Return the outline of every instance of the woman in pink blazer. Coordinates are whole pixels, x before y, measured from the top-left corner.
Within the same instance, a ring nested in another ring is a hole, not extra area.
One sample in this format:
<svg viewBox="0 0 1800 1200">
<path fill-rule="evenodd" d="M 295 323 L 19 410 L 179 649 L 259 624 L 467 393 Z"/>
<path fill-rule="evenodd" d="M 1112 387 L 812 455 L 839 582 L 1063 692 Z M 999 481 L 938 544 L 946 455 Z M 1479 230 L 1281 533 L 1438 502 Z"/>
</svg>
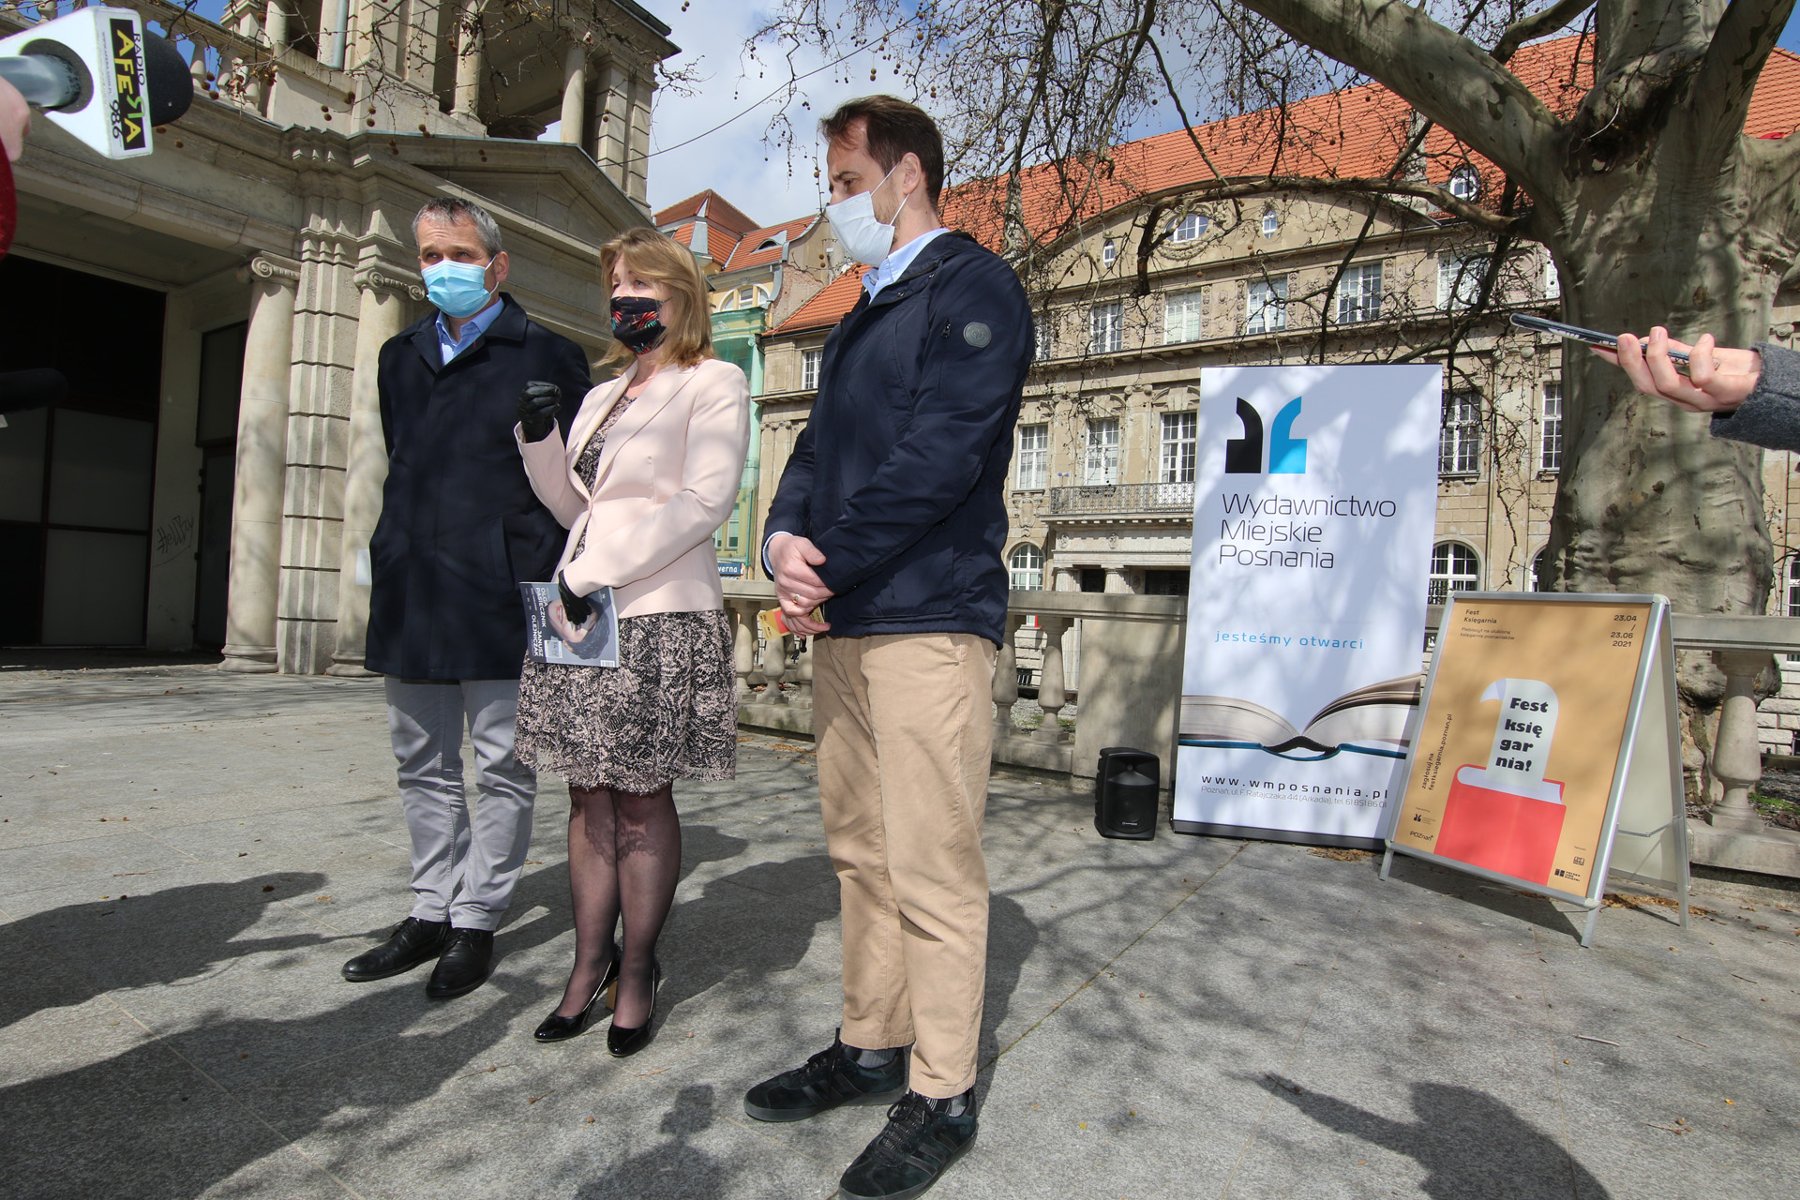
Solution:
<svg viewBox="0 0 1800 1200">
<path fill-rule="evenodd" d="M 516 753 L 528 765 L 562 774 L 570 786 L 569 861 L 576 938 L 575 961 L 561 1002 L 534 1032 L 538 1041 L 561 1041 L 585 1031 L 603 994 L 616 987 L 607 1047 L 622 1058 L 649 1043 L 660 971 L 654 947 L 673 900 L 681 859 L 680 830 L 672 792 L 674 779 L 731 779 L 735 774 L 736 709 L 731 630 L 725 614 L 712 536 L 733 509 L 750 438 L 748 389 L 742 370 L 712 357 L 706 284 L 689 253 L 665 235 L 640 227 L 611 240 L 600 250 L 603 275 L 610 283 L 614 345 L 608 359 L 625 367 L 617 377 L 589 391 L 565 441 L 555 426 L 553 386 L 530 384 L 520 402 L 519 446 L 533 490 L 570 532 L 557 576 L 563 599 L 552 615 L 580 628 L 594 619 L 584 597 L 610 587 L 619 619 L 619 663 L 609 668 L 526 662 L 521 680 Z M 622 917 L 622 944 L 613 938 Z"/>
</svg>

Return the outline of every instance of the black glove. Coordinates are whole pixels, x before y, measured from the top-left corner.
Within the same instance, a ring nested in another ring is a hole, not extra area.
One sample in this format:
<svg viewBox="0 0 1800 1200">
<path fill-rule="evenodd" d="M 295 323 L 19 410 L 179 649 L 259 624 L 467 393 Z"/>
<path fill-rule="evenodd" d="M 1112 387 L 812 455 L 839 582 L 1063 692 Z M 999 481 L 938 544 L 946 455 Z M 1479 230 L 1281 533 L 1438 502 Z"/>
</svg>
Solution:
<svg viewBox="0 0 1800 1200">
<path fill-rule="evenodd" d="M 556 581 L 566 616 L 571 625 L 578 628 L 586 623 L 594 613 L 592 607 L 586 598 L 575 593 L 568 584 L 563 573 L 559 571 Z M 551 387 L 555 385 L 540 385 Z"/>
<path fill-rule="evenodd" d="M 546 438 L 555 427 L 557 413 L 561 403 L 561 390 L 555 383 L 544 381 L 532 381 L 524 385 L 518 402 L 517 415 L 524 441 L 536 442 Z"/>
</svg>

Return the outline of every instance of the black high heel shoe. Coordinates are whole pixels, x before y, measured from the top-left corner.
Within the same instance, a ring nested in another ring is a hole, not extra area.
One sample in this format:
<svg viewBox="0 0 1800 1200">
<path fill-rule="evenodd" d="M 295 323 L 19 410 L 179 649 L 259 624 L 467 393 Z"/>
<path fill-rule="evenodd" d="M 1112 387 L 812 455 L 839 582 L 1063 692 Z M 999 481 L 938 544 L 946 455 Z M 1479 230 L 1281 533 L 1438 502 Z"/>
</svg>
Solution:
<svg viewBox="0 0 1800 1200">
<path fill-rule="evenodd" d="M 545 1043 L 567 1040 L 583 1033 L 591 1024 L 596 1003 L 605 995 L 608 1009 L 613 1008 L 620 965 L 620 950 L 615 942 L 608 968 L 587 1005 L 576 1016 L 564 1017 L 554 1011 L 533 1031 L 535 1040 Z"/>
<path fill-rule="evenodd" d="M 659 963 L 653 958 L 651 1007 L 643 1024 L 634 1028 L 621 1027 L 616 1022 L 610 1025 L 607 1032 L 607 1049 L 613 1057 L 627 1057 L 643 1049 L 651 1041 L 655 1010 L 656 993 L 662 980 L 662 974 Z"/>
</svg>

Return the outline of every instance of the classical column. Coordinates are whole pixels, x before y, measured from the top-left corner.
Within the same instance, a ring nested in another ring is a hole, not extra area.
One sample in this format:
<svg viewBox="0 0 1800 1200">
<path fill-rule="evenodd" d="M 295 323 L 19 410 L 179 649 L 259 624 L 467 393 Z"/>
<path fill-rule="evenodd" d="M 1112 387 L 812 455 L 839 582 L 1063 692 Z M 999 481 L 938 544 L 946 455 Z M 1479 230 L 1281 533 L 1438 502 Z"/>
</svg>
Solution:
<svg viewBox="0 0 1800 1200">
<path fill-rule="evenodd" d="M 289 0 L 268 0 L 265 10 L 264 30 L 271 47 L 278 52 L 286 49 L 291 46 Z"/>
<path fill-rule="evenodd" d="M 478 117 L 481 78 L 484 67 L 484 52 L 479 15 L 482 0 L 468 0 L 459 9 L 453 113 L 472 118 Z"/>
<path fill-rule="evenodd" d="M 236 447 L 226 641 L 221 668 L 232 671 L 271 672 L 276 669 L 276 622 L 284 490 L 286 435 L 298 264 L 263 253 L 247 264 L 254 286 L 246 347 Z"/>
<path fill-rule="evenodd" d="M 382 505 L 382 490 L 387 471 L 387 455 L 379 408 L 378 363 L 381 347 L 407 325 L 408 300 L 423 301 L 425 293 L 419 285 L 371 267 L 357 272 L 356 281 L 360 294 L 344 496 L 335 646 L 328 674 L 356 677 L 369 674 L 364 664 L 369 598 L 367 550 Z"/>
<path fill-rule="evenodd" d="M 565 55 L 560 125 L 560 141 L 566 144 L 582 145 L 584 141 L 584 129 L 587 106 L 586 48 L 578 44 L 570 44 Z"/>
<path fill-rule="evenodd" d="M 318 60 L 322 65 L 336 69 L 344 69 L 350 17 L 350 0 L 323 0 L 322 25 L 318 39 Z"/>
<path fill-rule="evenodd" d="M 630 124 L 627 135 L 624 190 L 631 200 L 648 210 L 647 174 L 654 86 L 651 75 L 647 73 L 633 77 L 630 87 Z"/>
</svg>

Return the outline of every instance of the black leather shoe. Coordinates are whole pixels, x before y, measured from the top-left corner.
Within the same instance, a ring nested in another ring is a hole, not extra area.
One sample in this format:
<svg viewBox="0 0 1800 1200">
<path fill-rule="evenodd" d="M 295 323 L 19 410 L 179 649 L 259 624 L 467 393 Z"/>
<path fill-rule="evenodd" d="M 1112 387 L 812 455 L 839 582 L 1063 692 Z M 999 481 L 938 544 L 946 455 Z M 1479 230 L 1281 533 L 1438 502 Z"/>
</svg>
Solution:
<svg viewBox="0 0 1800 1200">
<path fill-rule="evenodd" d="M 839 1193 L 845 1200 L 908 1200 L 925 1192 L 951 1164 L 969 1148 L 977 1133 L 977 1109 L 972 1091 L 938 1101 L 910 1091 L 889 1109 L 888 1124 L 840 1178 Z"/>
<path fill-rule="evenodd" d="M 484 930 L 453 928 L 448 943 L 440 957 L 426 988 L 427 998 L 442 999 L 458 997 L 474 990 L 488 978 L 491 970 L 494 932 Z"/>
<path fill-rule="evenodd" d="M 426 961 L 437 958 L 448 941 L 451 927 L 448 922 L 432 922 L 409 916 L 392 931 L 383 944 L 351 959 L 340 969 L 344 978 L 355 983 L 382 979 L 406 972 Z"/>
<path fill-rule="evenodd" d="M 613 1057 L 627 1057 L 643 1049 L 651 1041 L 655 1012 L 656 992 L 662 980 L 660 965 L 653 960 L 652 991 L 650 1010 L 643 1024 L 637 1027 L 621 1027 L 615 1022 L 609 1026 L 607 1033 L 607 1049 Z"/>
<path fill-rule="evenodd" d="M 548 1043 L 570 1039 L 586 1031 L 591 1023 L 595 1007 L 604 993 L 608 1009 L 614 1007 L 620 960 L 619 947 L 614 943 L 611 960 L 591 999 L 579 1013 L 570 1017 L 563 1017 L 553 1010 L 536 1029 L 533 1036 L 539 1042 Z"/>
<path fill-rule="evenodd" d="M 752 1087 L 745 1096 L 745 1112 L 755 1119 L 778 1122 L 801 1120 L 845 1104 L 878 1104 L 892 1102 L 906 1088 L 908 1055 L 905 1048 L 896 1049 L 888 1063 L 874 1067 L 859 1066 L 851 1056 L 858 1052 L 835 1037 L 831 1047 L 810 1057 L 803 1066 L 783 1073 Z"/>
</svg>

